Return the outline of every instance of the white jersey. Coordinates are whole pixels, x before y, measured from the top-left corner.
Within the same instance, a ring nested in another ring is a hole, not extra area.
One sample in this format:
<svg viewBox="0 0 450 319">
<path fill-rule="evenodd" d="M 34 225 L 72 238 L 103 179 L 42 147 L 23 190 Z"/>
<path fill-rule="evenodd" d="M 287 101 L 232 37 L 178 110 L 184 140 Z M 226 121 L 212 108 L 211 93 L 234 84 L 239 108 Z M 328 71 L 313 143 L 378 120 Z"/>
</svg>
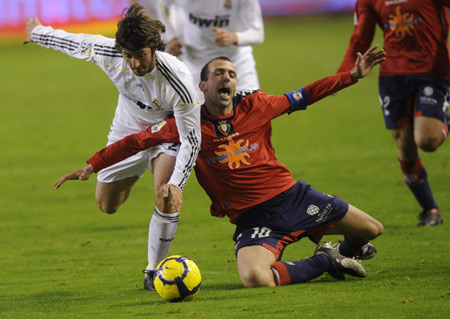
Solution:
<svg viewBox="0 0 450 319">
<path fill-rule="evenodd" d="M 126 136 L 143 130 L 154 124 L 163 120 L 168 115 L 172 113 L 175 117 L 180 136 L 181 147 L 177 157 L 175 168 L 169 183 L 177 186 L 182 190 L 194 165 L 200 146 L 201 139 L 200 118 L 200 105 L 190 72 L 181 61 L 167 53 L 156 51 L 156 66 L 152 71 L 142 76 L 135 75 L 129 67 L 119 51 L 115 47 L 115 39 L 98 35 L 74 34 L 48 27 L 38 26 L 32 30 L 32 40 L 38 45 L 60 51 L 72 57 L 92 62 L 101 68 L 109 77 L 119 91 L 118 103 L 108 139 L 108 145 Z"/>
<path fill-rule="evenodd" d="M 203 66 L 210 60 L 219 56 L 227 56 L 233 63 L 237 72 L 237 91 L 259 89 L 259 83 L 251 45 L 259 44 L 264 41 L 264 31 L 261 10 L 258 0 L 158 0 L 160 9 L 165 7 L 171 9 L 160 11 L 159 16 L 166 25 L 167 39 L 175 37 L 186 44 L 180 57 L 191 71 L 196 85 L 200 80 L 200 72 Z M 214 41 L 214 35 L 213 26 L 226 29 L 237 34 L 239 44 L 227 46 L 218 46 Z M 167 16 L 167 11 L 173 15 Z"/>
</svg>

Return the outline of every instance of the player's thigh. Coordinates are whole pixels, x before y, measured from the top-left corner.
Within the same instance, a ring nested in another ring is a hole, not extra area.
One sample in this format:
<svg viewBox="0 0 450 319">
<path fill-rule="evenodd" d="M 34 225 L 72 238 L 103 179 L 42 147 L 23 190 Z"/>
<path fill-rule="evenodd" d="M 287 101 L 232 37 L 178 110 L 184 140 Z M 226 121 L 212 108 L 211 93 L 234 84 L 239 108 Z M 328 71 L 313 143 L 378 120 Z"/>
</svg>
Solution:
<svg viewBox="0 0 450 319">
<path fill-rule="evenodd" d="M 251 246 L 247 246 L 240 248 L 237 252 L 237 267 L 240 279 L 244 285 L 248 287 L 261 286 L 274 286 L 275 282 L 273 278 L 273 273 L 271 269 L 271 265 L 276 262 L 276 258 L 273 252 L 260 245 L 253 245 Z"/>
<path fill-rule="evenodd" d="M 347 235 L 369 240 L 373 239 L 380 235 L 383 231 L 383 225 L 378 221 L 371 216 L 359 209 L 351 205 L 349 205 L 348 211 L 344 217 L 332 228 L 326 231 L 325 235 L 340 234 Z"/>
<path fill-rule="evenodd" d="M 95 195 L 97 203 L 99 207 L 103 212 L 111 214 L 116 212 L 122 203 L 127 199 L 131 192 L 136 182 L 140 178 L 137 176 L 133 176 L 109 183 L 97 181 L 96 187 L 96 191 Z"/>
</svg>

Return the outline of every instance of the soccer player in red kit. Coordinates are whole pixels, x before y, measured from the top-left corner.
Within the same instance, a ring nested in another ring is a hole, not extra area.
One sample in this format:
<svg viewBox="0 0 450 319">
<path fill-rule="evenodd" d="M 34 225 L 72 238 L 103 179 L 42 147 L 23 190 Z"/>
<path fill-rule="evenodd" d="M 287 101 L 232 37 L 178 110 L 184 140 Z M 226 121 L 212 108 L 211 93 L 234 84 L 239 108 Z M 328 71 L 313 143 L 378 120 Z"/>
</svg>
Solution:
<svg viewBox="0 0 450 319">
<path fill-rule="evenodd" d="M 286 167 L 276 159 L 271 141 L 271 120 L 283 114 L 305 109 L 309 105 L 352 84 L 369 73 L 375 65 L 384 60 L 384 52 L 373 47 L 363 55 L 359 54 L 354 69 L 312 83 L 297 91 L 278 96 L 274 96 L 258 91 L 246 91 L 236 94 L 236 71 L 229 58 L 221 57 L 212 60 L 202 69 L 200 87 L 205 97 L 201 116 L 202 142 L 195 168 L 197 179 L 212 201 L 211 208 L 212 214 L 219 217 L 227 216 L 236 226 L 234 237 L 236 243 L 237 265 L 240 278 L 245 287 L 270 286 L 305 282 L 327 272 L 337 279 L 344 279 L 345 274 L 364 278 L 367 272 L 355 258 L 366 259 L 373 258 L 377 250 L 368 241 L 380 235 L 383 230 L 382 224 L 364 212 L 340 199 L 319 192 L 303 181 L 295 181 Z M 115 143 L 102 150 L 92 157 L 85 168 L 65 175 L 55 183 L 56 189 L 68 179 L 87 179 L 92 172 L 97 171 L 159 142 L 178 142 L 177 128 L 172 118 Z M 324 234 L 343 234 L 347 236 L 340 246 L 344 248 L 340 253 L 328 243 L 319 244 L 314 255 L 308 259 L 291 262 L 280 261 L 286 245 L 308 237 L 317 244 Z"/>
<path fill-rule="evenodd" d="M 380 66 L 379 79 L 379 95 L 386 126 L 390 131 L 397 144 L 398 152 L 398 160 L 406 183 L 422 208 L 422 212 L 419 216 L 418 226 L 434 226 L 442 223 L 443 221 L 429 185 L 426 171 L 419 155 L 418 149 L 428 152 L 434 152 L 448 136 L 448 113 L 450 69 L 449 64 L 448 37 L 449 21 L 447 9 L 450 5 L 450 0 L 357 0 L 354 22 L 354 30 L 346 53 L 338 72 L 349 70 L 354 66 L 356 52 L 363 52 L 369 48 L 374 36 L 376 24 L 382 29 L 384 34 L 384 48 L 386 52 L 386 61 Z"/>
</svg>

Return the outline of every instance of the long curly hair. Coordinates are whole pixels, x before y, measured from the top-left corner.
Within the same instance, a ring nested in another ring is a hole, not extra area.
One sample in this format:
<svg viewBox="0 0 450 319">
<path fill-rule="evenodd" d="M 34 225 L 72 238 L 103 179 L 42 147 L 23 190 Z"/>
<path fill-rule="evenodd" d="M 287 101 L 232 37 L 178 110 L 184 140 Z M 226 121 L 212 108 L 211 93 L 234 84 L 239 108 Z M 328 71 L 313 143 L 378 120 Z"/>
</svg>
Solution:
<svg viewBox="0 0 450 319">
<path fill-rule="evenodd" d="M 118 29 L 116 33 L 116 48 L 121 52 L 122 50 L 133 51 L 138 51 L 146 47 L 151 48 L 152 53 L 156 50 L 164 51 L 166 45 L 161 38 L 161 33 L 165 33 L 165 25 L 160 21 L 151 18 L 148 12 L 143 5 L 136 3 L 122 11 L 122 18 L 117 22 Z"/>
</svg>

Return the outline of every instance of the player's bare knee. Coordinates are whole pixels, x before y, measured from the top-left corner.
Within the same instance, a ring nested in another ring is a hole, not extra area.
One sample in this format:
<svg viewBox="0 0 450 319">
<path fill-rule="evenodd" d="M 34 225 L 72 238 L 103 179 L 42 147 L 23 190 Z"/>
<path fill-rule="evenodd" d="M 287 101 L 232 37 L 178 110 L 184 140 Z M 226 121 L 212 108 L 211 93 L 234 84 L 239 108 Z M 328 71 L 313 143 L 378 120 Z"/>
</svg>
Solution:
<svg viewBox="0 0 450 319">
<path fill-rule="evenodd" d="M 376 220 L 372 220 L 374 221 L 371 221 L 367 228 L 368 230 L 367 234 L 369 238 L 366 239 L 370 240 L 374 239 L 382 234 L 384 230 L 384 228 L 382 224 Z"/>
<path fill-rule="evenodd" d="M 103 201 L 97 201 L 97 205 L 101 211 L 107 214 L 112 214 L 116 213 L 119 208 L 119 205 L 112 205 Z"/>
<path fill-rule="evenodd" d="M 274 285 L 273 278 L 273 273 L 268 276 L 267 271 L 264 271 L 258 267 L 255 268 L 247 269 L 239 271 L 239 274 L 241 281 L 246 288 L 265 287 Z"/>
<path fill-rule="evenodd" d="M 436 137 L 432 136 L 430 137 L 422 137 L 416 138 L 416 143 L 418 147 L 424 151 L 429 152 L 433 152 L 442 144 L 443 140 L 444 139 L 440 136 Z"/>
<path fill-rule="evenodd" d="M 254 272 L 252 273 L 248 273 L 244 276 L 241 276 L 241 281 L 246 288 L 266 287 L 269 286 L 268 282 L 266 281 L 255 273 Z"/>
</svg>

